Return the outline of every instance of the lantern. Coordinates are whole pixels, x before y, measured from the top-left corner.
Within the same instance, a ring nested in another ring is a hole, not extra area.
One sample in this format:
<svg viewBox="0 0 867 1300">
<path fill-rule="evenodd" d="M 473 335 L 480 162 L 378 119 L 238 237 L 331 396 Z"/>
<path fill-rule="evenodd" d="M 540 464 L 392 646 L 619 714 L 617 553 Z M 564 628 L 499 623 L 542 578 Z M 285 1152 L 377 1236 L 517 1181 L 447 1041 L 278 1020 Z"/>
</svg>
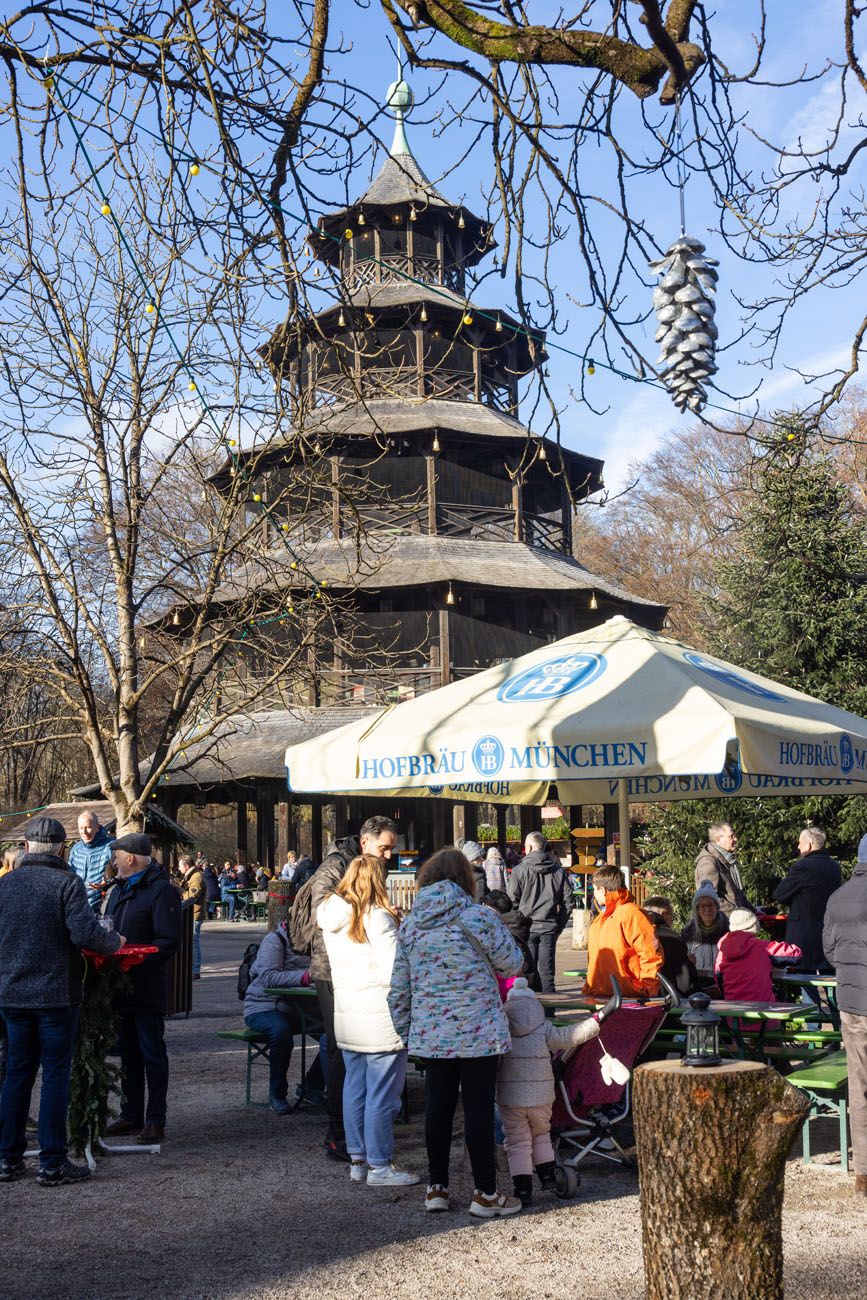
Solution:
<svg viewBox="0 0 867 1300">
<path fill-rule="evenodd" d="M 698 1067 L 708 1067 L 719 1066 L 722 1062 L 719 1052 L 719 1030 L 720 1018 L 713 1012 L 709 1010 L 711 999 L 707 994 L 699 992 L 692 995 L 688 1000 L 690 1009 L 682 1017 L 682 1023 L 686 1029 L 686 1051 L 682 1061 L 683 1066 Z"/>
</svg>

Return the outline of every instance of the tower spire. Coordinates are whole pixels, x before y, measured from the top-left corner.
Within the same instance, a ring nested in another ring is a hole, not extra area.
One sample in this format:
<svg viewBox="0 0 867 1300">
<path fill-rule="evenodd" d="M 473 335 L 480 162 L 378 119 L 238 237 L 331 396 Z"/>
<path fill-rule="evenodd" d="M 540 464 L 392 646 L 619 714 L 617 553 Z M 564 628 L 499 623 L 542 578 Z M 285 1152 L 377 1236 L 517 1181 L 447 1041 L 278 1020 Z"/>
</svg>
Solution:
<svg viewBox="0 0 867 1300">
<path fill-rule="evenodd" d="M 386 98 L 386 106 L 392 111 L 395 118 L 395 130 L 390 152 L 391 157 L 412 156 L 404 126 L 404 118 L 412 109 L 414 102 L 413 92 L 403 76 L 402 54 L 398 46 L 397 56 L 398 68 L 397 80 L 388 87 Z"/>
</svg>

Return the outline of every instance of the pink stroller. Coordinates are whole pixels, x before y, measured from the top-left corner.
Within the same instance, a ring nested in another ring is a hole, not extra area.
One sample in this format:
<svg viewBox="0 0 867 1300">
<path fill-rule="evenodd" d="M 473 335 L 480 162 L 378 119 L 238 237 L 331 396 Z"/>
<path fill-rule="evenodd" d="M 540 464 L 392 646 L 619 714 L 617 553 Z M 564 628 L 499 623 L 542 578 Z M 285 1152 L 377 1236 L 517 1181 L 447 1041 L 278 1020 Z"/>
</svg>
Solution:
<svg viewBox="0 0 867 1300">
<path fill-rule="evenodd" d="M 629 1116 L 631 1107 L 631 1077 L 625 1082 L 604 1082 L 601 1058 L 606 1054 L 615 1058 L 631 1071 L 634 1062 L 650 1044 L 677 995 L 668 985 L 666 998 L 645 1003 L 624 1001 L 605 1023 L 599 1036 L 554 1060 L 556 1095 L 552 1115 L 552 1139 L 557 1160 L 556 1191 L 560 1197 L 574 1196 L 580 1183 L 575 1167 L 591 1152 L 613 1163 L 632 1167 L 635 1161 L 625 1152 L 618 1139 L 617 1130 Z"/>
</svg>

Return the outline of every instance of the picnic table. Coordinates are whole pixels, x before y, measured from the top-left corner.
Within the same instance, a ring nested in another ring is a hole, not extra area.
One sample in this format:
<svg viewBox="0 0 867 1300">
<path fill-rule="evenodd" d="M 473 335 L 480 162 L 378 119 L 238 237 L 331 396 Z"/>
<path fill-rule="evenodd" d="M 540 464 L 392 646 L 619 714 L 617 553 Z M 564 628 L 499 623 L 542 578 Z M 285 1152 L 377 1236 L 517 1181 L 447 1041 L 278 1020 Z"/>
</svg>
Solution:
<svg viewBox="0 0 867 1300">
<path fill-rule="evenodd" d="M 301 1043 L 301 1084 L 291 1109 L 295 1109 L 305 1101 L 306 1074 L 306 1036 L 317 1038 L 323 1033 L 323 1028 L 316 989 L 312 985 L 307 987 L 297 986 L 287 988 L 271 987 L 264 990 L 267 996 L 277 997 L 291 1003 L 299 1018 Z"/>
<path fill-rule="evenodd" d="M 836 997 L 837 983 L 837 976 L 806 972 L 773 971 L 772 975 L 773 983 L 786 989 L 799 988 L 807 991 L 816 1007 L 825 1014 L 835 1031 L 839 1032 L 841 1026 L 839 1010 Z"/>
</svg>

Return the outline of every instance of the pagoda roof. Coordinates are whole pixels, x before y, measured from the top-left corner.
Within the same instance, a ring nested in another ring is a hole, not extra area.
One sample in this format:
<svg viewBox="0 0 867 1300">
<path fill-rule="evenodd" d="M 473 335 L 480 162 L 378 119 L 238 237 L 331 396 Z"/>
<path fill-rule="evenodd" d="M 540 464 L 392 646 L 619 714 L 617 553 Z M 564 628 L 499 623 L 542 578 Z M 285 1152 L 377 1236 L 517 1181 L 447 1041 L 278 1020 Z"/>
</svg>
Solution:
<svg viewBox="0 0 867 1300">
<path fill-rule="evenodd" d="M 450 583 L 509 590 L 563 592 L 591 591 L 647 613 L 658 613 L 660 625 L 667 606 L 637 596 L 586 568 L 579 561 L 563 553 L 530 546 L 522 542 L 465 539 L 435 535 L 392 535 L 371 531 L 360 548 L 354 539 L 331 539 L 293 546 L 301 568 L 290 569 L 290 555 L 282 545 L 269 550 L 261 561 L 253 561 L 214 593 L 214 603 L 228 603 L 247 595 L 252 589 L 280 591 L 310 586 L 308 575 L 336 590 L 384 590 Z M 274 564 L 285 556 L 285 570 Z"/>
<path fill-rule="evenodd" d="M 216 727 L 212 735 L 188 745 L 181 761 L 174 763 L 170 769 L 168 791 L 179 786 L 207 787 L 223 783 L 276 779 L 286 784 L 285 751 L 288 746 L 381 711 L 381 707 L 343 706 L 299 707 L 289 710 L 263 710 L 227 719 Z M 89 792 L 99 788 L 93 785 L 73 792 L 86 798 Z M 171 826 L 170 820 L 149 806 L 148 811 Z M 140 766 L 142 777 L 147 774 L 150 762 L 146 759 Z M 76 818 L 84 809 L 84 804 L 73 804 Z"/>
<path fill-rule="evenodd" d="M 323 406 L 312 411 L 302 426 L 267 447 L 240 451 L 238 459 L 241 463 L 251 455 L 260 461 L 272 454 L 284 454 L 302 434 L 305 439 L 317 436 L 333 438 L 372 438 L 378 435 L 428 435 L 434 432 L 484 438 L 514 443 L 525 443 L 531 435 L 527 427 L 515 418 L 483 403 L 437 398 L 418 398 L 401 397 L 369 400 L 337 408 Z M 573 488 L 584 487 L 587 495 L 603 487 L 603 460 L 562 447 L 554 439 L 541 437 L 537 440 L 545 445 L 549 459 L 562 457 L 563 464 L 568 470 Z M 228 458 L 209 480 L 218 487 L 227 484 L 229 470 L 234 461 Z"/>
</svg>

